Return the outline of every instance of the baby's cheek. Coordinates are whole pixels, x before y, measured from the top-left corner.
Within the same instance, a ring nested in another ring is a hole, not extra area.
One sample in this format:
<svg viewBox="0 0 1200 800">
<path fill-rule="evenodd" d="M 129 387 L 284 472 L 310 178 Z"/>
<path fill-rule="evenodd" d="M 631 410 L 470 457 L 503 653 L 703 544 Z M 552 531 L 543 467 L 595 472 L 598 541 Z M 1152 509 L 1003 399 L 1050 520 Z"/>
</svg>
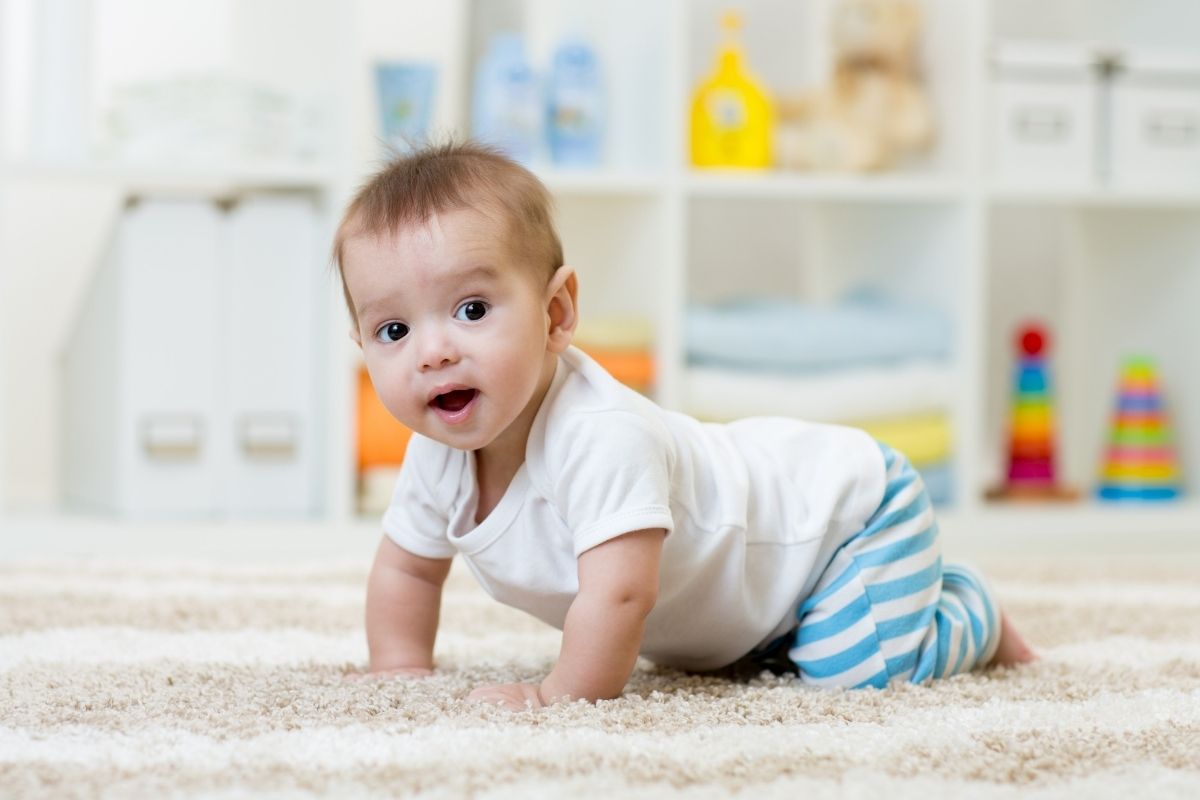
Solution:
<svg viewBox="0 0 1200 800">
<path fill-rule="evenodd" d="M 416 407 L 418 404 L 411 390 L 398 378 L 385 373 L 378 376 L 372 376 L 375 391 L 381 402 L 390 414 L 402 422 L 409 423 Z"/>
</svg>

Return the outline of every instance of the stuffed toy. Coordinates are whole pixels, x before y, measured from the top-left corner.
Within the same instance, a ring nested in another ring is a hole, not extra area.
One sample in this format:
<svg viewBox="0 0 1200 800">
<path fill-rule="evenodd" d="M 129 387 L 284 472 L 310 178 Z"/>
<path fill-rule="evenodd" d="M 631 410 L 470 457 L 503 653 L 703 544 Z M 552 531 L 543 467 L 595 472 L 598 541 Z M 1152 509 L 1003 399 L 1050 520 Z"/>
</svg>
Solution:
<svg viewBox="0 0 1200 800">
<path fill-rule="evenodd" d="M 831 18 L 834 62 L 829 85 L 791 99 L 781 98 L 778 109 L 779 128 L 776 139 L 777 160 L 782 167 L 818 170 L 870 171 L 888 168 L 904 155 L 927 148 L 933 139 L 933 122 L 928 99 L 916 70 L 916 50 L 921 24 L 919 9 L 909 0 L 836 0 Z"/>
</svg>

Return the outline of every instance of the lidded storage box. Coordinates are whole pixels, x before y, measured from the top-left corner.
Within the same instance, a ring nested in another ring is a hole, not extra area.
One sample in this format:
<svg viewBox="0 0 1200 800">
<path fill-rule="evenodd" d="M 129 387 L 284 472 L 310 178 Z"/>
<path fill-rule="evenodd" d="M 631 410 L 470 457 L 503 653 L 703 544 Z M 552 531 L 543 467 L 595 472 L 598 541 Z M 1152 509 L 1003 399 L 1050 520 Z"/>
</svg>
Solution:
<svg viewBox="0 0 1200 800">
<path fill-rule="evenodd" d="M 1125 59 L 1122 67 L 1114 76 L 1112 88 L 1112 181 L 1121 185 L 1186 185 L 1195 188 L 1200 182 L 1200 59 L 1192 55 L 1133 51 Z"/>
<path fill-rule="evenodd" d="M 1034 182 L 1060 185 L 1087 184 L 1095 179 L 1103 155 L 1100 135 L 1104 101 L 1098 66 L 1099 57 L 1092 47 L 1062 43 L 1006 42 L 993 48 L 992 134 L 993 176 L 1000 182 Z"/>
</svg>

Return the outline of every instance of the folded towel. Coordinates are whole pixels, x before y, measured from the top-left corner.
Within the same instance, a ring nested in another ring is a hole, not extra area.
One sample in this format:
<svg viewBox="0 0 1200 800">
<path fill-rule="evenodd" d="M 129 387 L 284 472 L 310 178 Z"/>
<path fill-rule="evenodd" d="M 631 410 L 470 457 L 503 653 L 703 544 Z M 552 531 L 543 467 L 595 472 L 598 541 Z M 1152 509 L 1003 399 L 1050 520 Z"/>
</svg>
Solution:
<svg viewBox="0 0 1200 800">
<path fill-rule="evenodd" d="M 955 495 L 952 463 L 944 462 L 940 464 L 928 465 L 918 469 L 930 497 L 932 503 L 938 506 L 952 505 Z"/>
<path fill-rule="evenodd" d="M 635 349 L 652 350 L 655 339 L 654 325 L 650 319 L 632 316 L 599 316 L 593 317 L 584 315 L 581 319 L 573 338 L 574 344 L 587 351 L 592 347 L 624 350 Z"/>
<path fill-rule="evenodd" d="M 693 306 L 686 311 L 685 344 L 689 364 L 733 367 L 784 372 L 829 369 L 853 365 L 886 363 L 910 358 L 943 359 L 950 353 L 952 327 L 947 316 L 931 309 L 908 305 L 862 290 L 831 307 L 773 298 L 744 299 L 713 306 Z"/>
<path fill-rule="evenodd" d="M 860 428 L 875 438 L 903 453 L 916 468 L 921 469 L 926 466 L 946 461 L 951 456 L 952 442 L 952 429 L 949 417 L 945 414 L 933 413 L 899 418 L 881 419 L 852 423 L 854 427 Z"/>
<path fill-rule="evenodd" d="M 913 361 L 899 364 L 793 375 L 785 375 L 720 368 L 693 367 L 686 370 L 684 386 L 684 411 L 709 421 L 725 421 L 755 415 L 779 415 L 826 422 L 844 422 L 848 420 L 866 420 L 912 414 L 942 411 L 949 407 L 954 385 L 952 372 L 945 362 Z"/>
</svg>

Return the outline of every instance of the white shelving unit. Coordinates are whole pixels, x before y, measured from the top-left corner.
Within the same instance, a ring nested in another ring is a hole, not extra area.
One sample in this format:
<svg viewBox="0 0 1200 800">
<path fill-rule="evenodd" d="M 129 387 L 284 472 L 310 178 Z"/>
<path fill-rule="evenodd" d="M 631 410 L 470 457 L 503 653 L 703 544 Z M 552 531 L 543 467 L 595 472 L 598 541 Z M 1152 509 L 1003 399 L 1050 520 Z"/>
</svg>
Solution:
<svg viewBox="0 0 1200 800">
<path fill-rule="evenodd" d="M 610 107 L 607 167 L 592 173 L 536 168 L 556 196 L 566 256 L 580 271 L 583 315 L 644 316 L 655 325 L 658 366 L 657 400 L 685 411 L 697 404 L 681 336 L 686 303 L 731 295 L 750 286 L 795 297 L 827 299 L 859 281 L 932 303 L 952 318 L 955 332 L 944 404 L 954 426 L 956 502 L 943 519 L 951 535 L 996 538 L 1018 529 L 1028 543 L 1059 534 L 1120 536 L 1157 535 L 1174 544 L 1200 539 L 1200 505 L 1191 500 L 1164 506 L 1113 507 L 1088 501 L 1060 506 L 997 506 L 982 499 L 1001 465 L 1013 327 L 1022 318 L 1036 315 L 1051 323 L 1064 474 L 1084 488 L 1091 485 L 1119 359 L 1130 348 L 1159 356 L 1174 417 L 1189 496 L 1200 496 L 1200 371 L 1193 343 L 1200 340 L 1200 189 L 1133 190 L 1007 182 L 989 168 L 987 44 L 1000 37 L 1128 40 L 1134 44 L 1200 45 L 1200 11 L 1182 0 L 1040 0 L 924 0 L 922 63 L 940 127 L 934 152 L 893 172 L 871 176 L 693 171 L 687 165 L 687 113 L 693 86 L 711 67 L 723 1 L 457 0 L 441 4 L 402 3 L 385 12 L 381 3 L 359 0 L 334 38 L 344 46 L 332 56 L 341 125 L 327 164 L 282 173 L 245 166 L 210 176 L 169 169 L 119 175 L 124 184 L 231 192 L 247 186 L 310 187 L 326 200 L 331 221 L 375 159 L 369 63 L 381 55 L 434 58 L 444 67 L 438 128 L 465 131 L 470 73 L 490 33 L 517 28 L 526 34 L 535 63 L 545 64 L 556 38 L 575 25 L 592 36 L 606 66 Z M 742 0 L 749 64 L 775 90 L 796 91 L 819 80 L 826 57 L 823 28 L 830 1 Z M 353 516 L 352 390 L 358 355 L 345 337 L 338 294 L 331 283 L 326 513 L 334 521 Z M 8 165 L 8 174 L 50 180 L 63 177 L 57 169 Z M 442 32 L 434 57 L 418 39 L 421 24 Z M 107 167 L 87 167 L 70 177 L 113 180 Z M 388 53 L 380 51 L 391 30 L 402 39 Z M 756 397 L 755 412 L 771 407 Z"/>
<path fill-rule="evenodd" d="M 1107 39 L 1117 44 L 1194 46 L 1200 20 L 1195 9 L 1172 0 L 1155 0 L 1153 11 L 1112 0 L 1099 8 L 1070 0 L 1031 2 L 925 0 L 923 62 L 939 123 L 940 142 L 931 156 L 892 172 L 866 176 L 784 172 L 694 171 L 687 166 L 687 109 L 693 87 L 711 67 L 721 2 L 665 2 L 657 67 L 639 90 L 666 97 L 667 131 L 646 120 L 643 138 L 662 143 L 662 158 L 635 192 L 607 191 L 606 177 L 564 178 L 542 169 L 562 208 L 567 258 L 580 268 L 584 314 L 648 315 L 658 326 L 659 402 L 685 411 L 704 406 L 694 393 L 711 390 L 712 380 L 695 380 L 686 364 L 681 329 L 686 302 L 733 296 L 751 285 L 758 292 L 825 300 L 858 279 L 902 294 L 914 287 L 954 319 L 955 339 L 944 406 L 954 423 L 957 499 L 942 525 L 963 538 L 1000 537 L 1020 531 L 1022 546 L 1036 546 L 1040 537 L 1086 542 L 1089 535 L 1180 544 L 1200 538 L 1200 505 L 1189 499 L 1174 504 L 1118 506 L 1085 499 L 1093 483 L 1120 358 L 1141 351 L 1160 357 L 1190 496 L 1200 492 L 1200 475 L 1187 467 L 1200 463 L 1200 369 L 1184 342 L 1200 340 L 1200 322 L 1188 308 L 1200 295 L 1200 191 L 1184 188 L 1122 188 L 1005 181 L 990 168 L 987 45 L 998 38 Z M 1052 325 L 1060 459 L 1065 477 L 1086 491 L 1083 501 L 1061 505 L 1010 505 L 985 502 L 983 495 L 1002 467 L 1014 327 L 1033 316 Z M 819 31 L 830 3 L 795 4 L 774 0 L 741 1 L 749 63 L 773 89 L 795 90 L 819 76 L 824 44 Z M 793 413 L 822 403 L 802 404 L 796 394 L 821 391 L 821 380 L 805 376 L 774 393 L 776 403 L 755 392 L 745 406 L 748 413 Z M 511 27 L 538 14 L 543 5 L 533 0 L 483 15 Z M 646 250 L 614 254 L 611 243 L 618 236 L 641 239 Z M 547 25 L 542 21 L 524 25 L 530 40 L 545 40 Z M 582 223 L 590 206 L 607 206 L 605 220 Z M 1144 281 L 1149 262 L 1160 263 L 1162 282 Z M 592 235 L 576 236 L 576 216 Z"/>
</svg>

